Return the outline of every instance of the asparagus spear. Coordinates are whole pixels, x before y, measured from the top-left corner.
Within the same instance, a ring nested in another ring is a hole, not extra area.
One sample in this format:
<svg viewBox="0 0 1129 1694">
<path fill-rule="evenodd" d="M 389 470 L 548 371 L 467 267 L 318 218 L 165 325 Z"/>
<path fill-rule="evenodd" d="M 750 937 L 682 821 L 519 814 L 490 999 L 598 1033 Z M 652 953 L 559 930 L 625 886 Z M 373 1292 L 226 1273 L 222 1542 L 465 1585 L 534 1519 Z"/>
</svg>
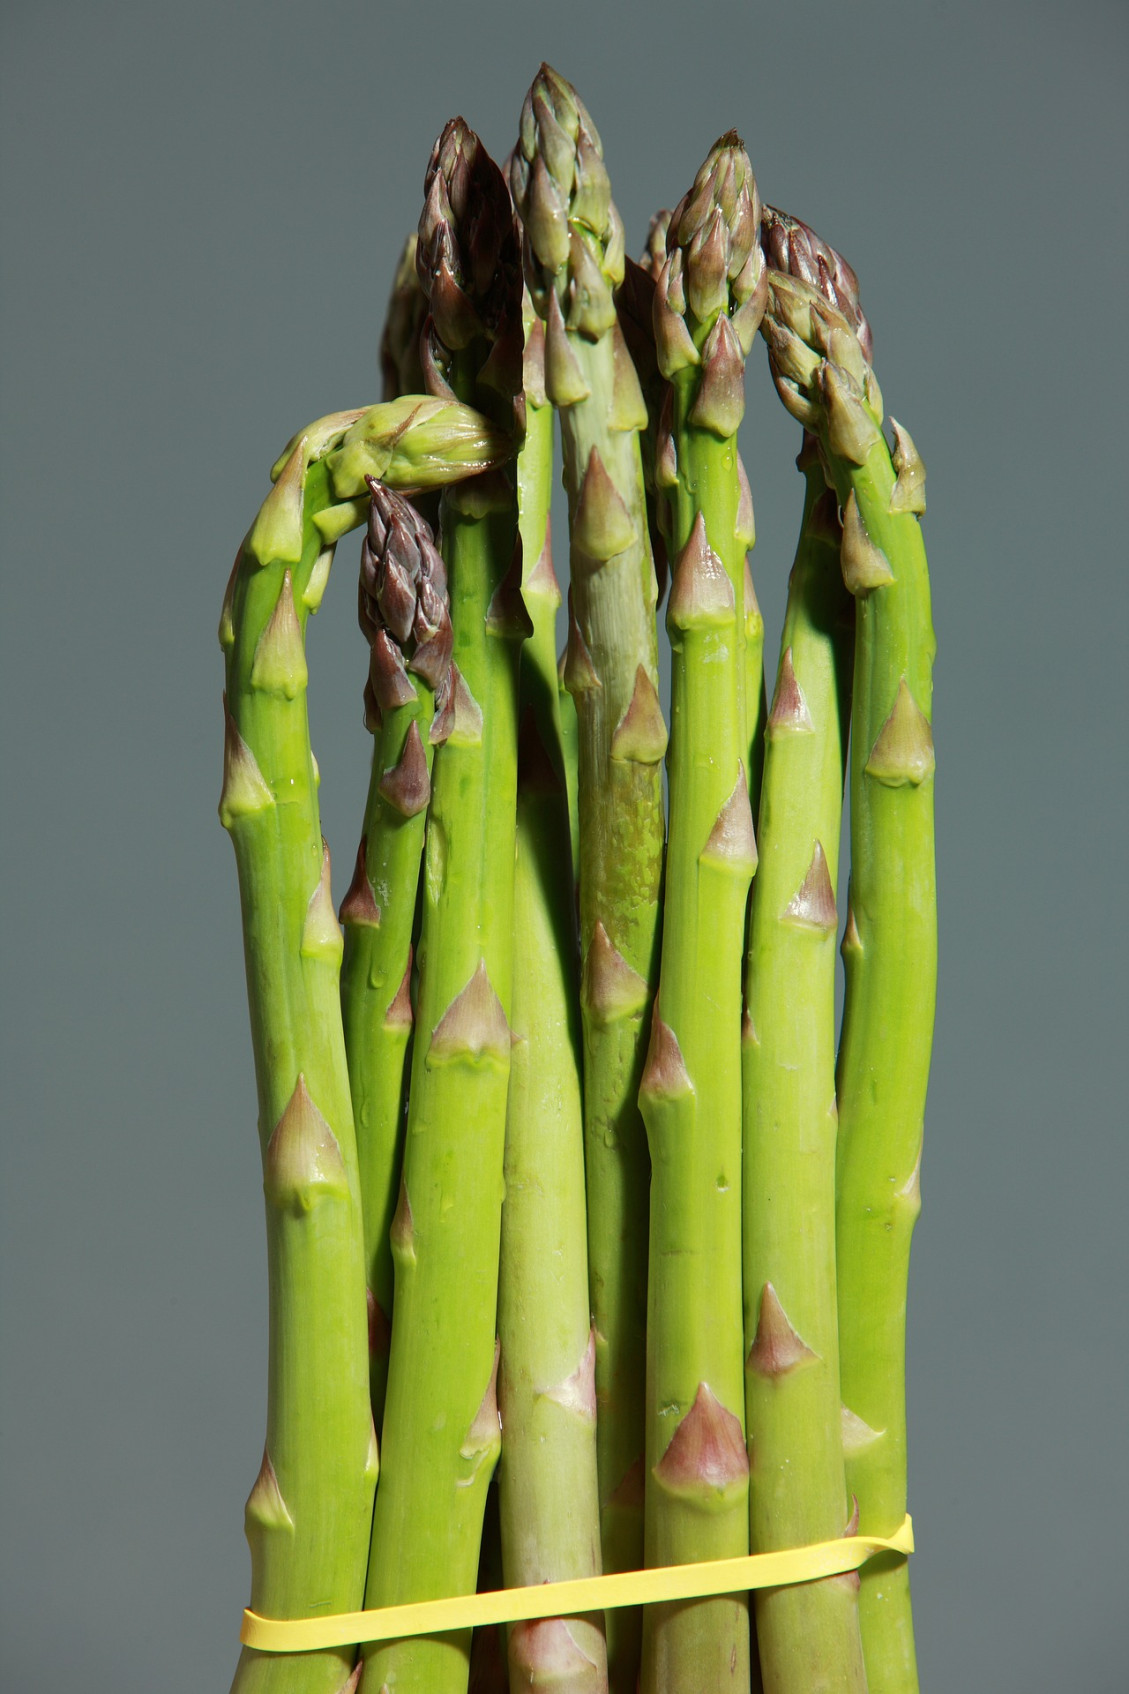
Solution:
<svg viewBox="0 0 1129 1694">
<path fill-rule="evenodd" d="M 263 1615 L 294 1617 L 357 1606 L 378 1454 L 367 1389 L 362 1236 L 355 1144 L 338 997 L 341 938 L 330 899 L 329 856 L 321 837 L 306 706 L 305 624 L 324 593 L 335 537 L 353 520 L 357 468 L 425 484 L 446 473 L 436 453 L 461 457 L 476 440 L 480 461 L 497 462 L 498 436 L 466 408 L 416 400 L 415 423 L 402 407 L 379 407 L 320 420 L 297 437 L 278 467 L 275 484 L 239 552 L 224 601 L 219 634 L 226 661 L 224 781 L 219 814 L 233 841 L 239 877 L 264 1174 L 270 1294 L 270 1352 L 266 1443 L 262 1466 L 247 1504 L 246 1527 L 252 1554 L 252 1607 Z M 351 1681 L 352 1650 L 318 1651 L 296 1661 L 243 1649 L 233 1685 L 239 1694 L 336 1694 Z"/>
<path fill-rule="evenodd" d="M 746 901 L 756 856 L 745 769 L 743 628 L 744 548 L 736 534 L 741 491 L 734 438 L 744 408 L 742 343 L 751 345 L 765 292 L 759 243 L 759 201 L 745 150 L 731 133 L 715 146 L 671 220 L 653 308 L 659 364 L 672 386 L 673 406 L 658 448 L 676 563 L 667 615 L 673 658 L 670 818 L 659 995 L 641 1096 L 652 1162 L 647 1349 L 646 1557 L 650 1565 L 740 1556 L 749 1550 L 748 1465 L 745 1446 L 741 1292 L 741 969 Z M 750 1687 L 748 1601 L 743 1594 L 648 1608 L 644 1625 L 643 1694 L 700 1688 L 746 1690 Z"/>
<path fill-rule="evenodd" d="M 402 1184 L 391 1235 L 395 1272 L 395 1310 L 383 1431 L 383 1471 L 374 1516 L 366 1604 L 371 1607 L 474 1590 L 487 1487 L 501 1446 L 496 1396 L 495 1323 L 506 1101 L 509 1068 L 518 639 L 529 629 L 516 584 L 506 580 L 516 544 L 516 503 L 511 479 L 497 475 L 443 501 L 443 552 L 449 575 L 454 660 L 451 735 L 436 754 L 426 847 L 417 1017 Z M 512 212 L 504 180 L 473 133 L 458 119 L 443 129 L 428 167 L 417 257 L 432 311 L 421 345 L 425 376 L 433 391 L 470 397 L 510 422 L 521 383 L 520 265 Z M 457 1694 L 467 1686 L 469 1630 L 452 1634 L 380 1644 L 365 1650 L 366 1682 L 404 1691 Z"/>
<path fill-rule="evenodd" d="M 427 524 L 406 501 L 373 480 L 368 529 L 361 555 L 360 622 L 370 646 L 370 671 L 366 694 L 366 717 L 376 735 L 372 771 L 354 877 L 339 913 L 345 928 L 341 999 L 361 1180 L 369 1309 L 370 1377 L 374 1419 L 382 1419 L 387 1370 L 393 1290 L 390 1230 L 399 1188 L 407 1050 L 411 1031 L 411 944 L 434 747 L 449 725 L 451 631 L 444 568 Z"/>
<path fill-rule="evenodd" d="M 570 85 L 544 64 L 525 101 L 510 182 L 525 229 L 526 274 L 533 302 L 545 325 L 545 387 L 560 416 L 570 520 L 571 614 L 565 681 L 577 704 L 579 729 L 580 905 L 590 1292 L 596 1328 L 597 1431 L 603 1564 L 611 1572 L 638 1567 L 642 1552 L 643 1395 L 648 1157 L 637 1101 L 657 955 L 663 828 L 660 764 L 667 742 L 657 694 L 656 582 L 648 543 L 638 433 L 648 421 L 637 378 L 616 320 L 613 292 L 623 270 L 623 237 L 594 125 Z M 634 1694 L 639 1655 L 639 1613 L 614 1612 L 608 1618 L 610 1686 Z"/>
<path fill-rule="evenodd" d="M 589 1316 L 575 927 L 564 791 L 530 708 L 524 718 L 520 749 L 514 915 L 516 938 L 511 1026 L 514 1034 L 507 1123 L 499 1308 L 499 1391 L 504 1440 L 499 1474 L 503 1567 L 508 1587 L 600 1574 L 596 1448 L 595 1349 Z M 585 1694 L 608 1686 L 603 1616 L 546 1619 L 513 1625 L 509 1638 L 510 1687 Z"/>
<path fill-rule="evenodd" d="M 933 819 L 932 664 L 934 651 L 927 569 L 918 516 L 924 508 L 924 470 L 909 435 L 895 422 L 892 452 L 882 434 L 882 399 L 870 364 L 871 342 L 852 270 L 800 222 L 773 213 L 765 232 L 772 268 L 765 328 L 776 385 L 787 408 L 816 435 L 843 513 L 842 565 L 845 583 L 857 601 L 850 763 L 851 884 L 844 950 L 846 997 L 838 1060 L 837 1241 L 841 1384 L 848 1487 L 857 1495 L 862 1533 L 890 1534 L 905 1513 L 905 1309 L 910 1239 L 919 1208 L 919 1167 L 935 1000 L 936 924 Z M 859 1606 L 870 1694 L 904 1694 L 917 1688 L 908 1574 L 904 1560 L 882 1557 L 864 1566 Z"/>
<path fill-rule="evenodd" d="M 748 1440 L 752 1465 L 750 1515 L 752 1551 L 765 1552 L 839 1537 L 849 1520 L 841 1436 L 835 1279 L 835 898 L 848 723 L 853 606 L 840 575 L 838 512 L 810 438 L 800 458 L 807 478 L 803 520 L 791 579 L 775 693 L 769 720 L 759 831 L 760 862 L 752 905 L 746 990 L 744 1211 Z M 759 1591 L 756 1597 L 757 1640 L 765 1694 L 802 1694 L 813 1688 L 837 1694 L 867 1694 L 858 1621 L 857 1581 L 853 1576 Z"/>
</svg>

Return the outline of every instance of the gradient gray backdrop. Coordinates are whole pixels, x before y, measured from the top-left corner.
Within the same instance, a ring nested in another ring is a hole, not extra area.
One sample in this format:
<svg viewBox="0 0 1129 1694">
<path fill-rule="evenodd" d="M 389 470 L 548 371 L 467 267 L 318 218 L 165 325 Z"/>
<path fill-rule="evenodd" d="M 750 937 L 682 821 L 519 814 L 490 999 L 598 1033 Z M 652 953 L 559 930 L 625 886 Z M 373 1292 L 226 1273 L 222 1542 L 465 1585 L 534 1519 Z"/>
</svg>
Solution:
<svg viewBox="0 0 1129 1694">
<path fill-rule="evenodd" d="M 934 1694 L 1112 1694 L 1126 1686 L 1125 963 L 1126 288 L 1126 5 L 1108 3 L 599 3 L 423 5 L 7 0 L 3 8 L 3 847 L 4 999 L 2 1687 L 39 1694 L 197 1694 L 227 1688 L 249 1578 L 241 1506 L 259 1463 L 264 1418 L 266 1266 L 233 854 L 218 824 L 221 663 L 214 632 L 227 570 L 282 442 L 312 416 L 377 398 L 376 346 L 397 247 L 416 219 L 429 145 L 446 117 L 462 112 L 500 156 L 510 147 L 524 90 L 543 56 L 577 82 L 598 123 L 633 250 L 653 209 L 678 197 L 719 131 L 740 128 L 766 198 L 796 211 L 847 252 L 862 278 L 887 405 L 912 431 L 929 467 L 928 541 L 935 590 L 941 985 L 910 1319 L 911 1502 L 920 1545 L 913 1566 L 923 1683 Z M 350 542 L 311 638 L 313 730 L 339 893 L 354 852 L 367 763 Z M 795 429 L 777 404 L 757 348 L 744 439 L 759 515 L 756 575 L 774 650 L 800 500 Z"/>
</svg>

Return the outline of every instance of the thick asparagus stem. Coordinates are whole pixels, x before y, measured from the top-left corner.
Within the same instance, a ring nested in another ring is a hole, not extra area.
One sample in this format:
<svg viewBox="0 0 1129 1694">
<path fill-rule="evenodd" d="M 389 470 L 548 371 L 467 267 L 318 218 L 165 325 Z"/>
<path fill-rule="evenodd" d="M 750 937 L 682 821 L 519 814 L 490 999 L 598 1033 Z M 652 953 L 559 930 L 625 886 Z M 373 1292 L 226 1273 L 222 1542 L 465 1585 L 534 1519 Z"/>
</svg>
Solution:
<svg viewBox="0 0 1129 1694">
<path fill-rule="evenodd" d="M 437 692 L 441 707 L 449 700 L 451 635 L 444 568 L 427 526 L 407 502 L 374 482 L 367 534 L 361 558 L 360 612 L 362 629 L 371 645 L 365 715 L 375 731 L 374 760 L 354 878 L 339 912 L 346 931 L 341 983 L 342 1010 L 361 1177 L 369 1310 L 370 1375 L 374 1420 L 381 1422 L 386 1381 L 393 1293 L 390 1229 L 398 1194 L 402 1150 L 406 1060 L 412 1022 L 410 987 L 412 934 L 435 741 L 442 739 L 450 714 L 434 715 Z"/>
<path fill-rule="evenodd" d="M 305 624 L 324 592 L 333 548 L 325 541 L 349 525 L 356 467 L 430 481 L 444 416 L 452 450 L 489 433 L 468 409 L 424 404 L 413 429 L 401 409 L 380 407 L 320 420 L 296 438 L 235 563 L 221 615 L 220 638 L 226 661 L 226 731 L 220 818 L 233 839 L 239 876 L 264 1172 L 270 1297 L 270 1342 L 266 1446 L 262 1466 L 247 1505 L 246 1524 L 252 1555 L 252 1608 L 266 1616 L 296 1617 L 357 1606 L 378 1456 L 367 1390 L 362 1233 L 354 1135 L 338 995 L 341 938 L 330 900 L 328 852 L 322 844 L 306 707 Z M 311 1653 L 297 1661 L 244 1649 L 234 1679 L 239 1694 L 337 1694 L 351 1678 L 352 1650 Z M 334 479 L 346 441 L 351 467 Z"/>
<path fill-rule="evenodd" d="M 514 198 L 526 229 L 526 281 L 545 327 L 546 389 L 560 416 L 570 520 L 571 618 L 565 681 L 577 703 L 579 731 L 580 901 L 590 1290 L 596 1329 L 597 1433 L 604 1568 L 635 1569 L 642 1556 L 643 1395 L 648 1157 L 637 1100 L 656 965 L 663 830 L 660 764 L 667 741 L 657 695 L 656 585 L 647 534 L 638 432 L 648 421 L 639 385 L 616 320 L 613 290 L 623 274 L 623 239 L 595 129 L 572 87 L 544 65 L 526 99 L 510 174 Z M 639 1614 L 615 1612 L 608 1617 L 610 1686 L 634 1694 L 639 1652 Z"/>
<path fill-rule="evenodd" d="M 906 1510 L 905 1417 L 905 1305 L 910 1241 L 919 1206 L 919 1169 L 936 987 L 936 916 L 933 825 L 932 663 L 934 651 L 927 569 L 918 516 L 924 507 L 923 468 L 909 436 L 895 423 L 892 453 L 882 434 L 882 399 L 870 365 L 870 329 L 857 307 L 857 284 L 848 266 L 799 222 L 773 213 L 765 230 L 772 269 L 765 327 L 776 386 L 789 410 L 816 435 L 843 513 L 842 575 L 857 604 L 850 761 L 851 889 L 845 937 L 846 996 L 838 1062 L 837 1246 L 840 1359 L 847 1483 L 858 1499 L 861 1531 L 891 1534 Z M 917 1681 L 906 1561 L 881 1558 L 864 1567 L 859 1599 L 870 1694 L 913 1694 Z"/>
<path fill-rule="evenodd" d="M 507 1082 L 509 1073 L 516 745 L 517 653 L 529 624 L 515 584 L 507 581 L 517 537 L 513 482 L 500 475 L 443 501 L 442 538 L 450 585 L 454 667 L 451 734 L 436 756 L 426 845 L 417 1019 L 402 1184 L 391 1234 L 395 1273 L 395 1308 L 383 1433 L 383 1479 L 374 1514 L 366 1604 L 371 1607 L 474 1590 L 486 1492 L 501 1444 L 496 1395 L 495 1324 Z M 520 267 L 510 204 L 503 179 L 471 131 L 457 120 L 445 127 L 429 162 L 419 244 L 420 272 L 432 306 L 423 346 L 425 375 L 433 389 L 470 395 L 510 418 L 521 383 Z M 365 1650 L 366 1681 L 413 1694 L 461 1694 L 468 1682 L 469 1631 L 381 1644 Z"/>
<path fill-rule="evenodd" d="M 759 244 L 759 199 L 745 152 L 732 134 L 716 145 L 671 219 L 653 306 L 659 365 L 672 385 L 673 407 L 659 437 L 657 458 L 675 566 L 667 617 L 673 652 L 673 720 L 669 763 L 671 807 L 659 995 L 641 1092 L 652 1163 L 647 1351 L 646 1558 L 653 1565 L 738 1556 L 748 1551 L 748 1465 L 745 1448 L 741 1288 L 741 970 L 746 900 L 756 856 L 745 769 L 744 548 L 737 536 L 741 490 L 734 437 L 744 409 L 742 341 L 751 346 L 765 289 Z M 643 1694 L 670 1694 L 689 1687 L 748 1690 L 750 1675 L 747 1595 L 648 1608 L 644 1625 Z"/>
<path fill-rule="evenodd" d="M 600 1572 L 596 1447 L 595 1346 L 589 1316 L 575 925 L 564 791 L 529 710 L 524 722 L 520 755 L 514 913 L 516 938 L 511 1026 L 514 1034 L 508 1106 L 499 1306 L 499 1396 L 504 1439 L 499 1478 L 504 1576 L 508 1587 L 592 1575 Z M 581 1694 L 608 1687 L 603 1617 L 550 1619 L 514 1625 L 509 1636 L 510 1690 L 535 1689 Z"/>
<path fill-rule="evenodd" d="M 837 507 L 813 449 L 806 454 L 806 496 L 782 639 L 782 655 L 769 722 L 759 830 L 760 864 L 753 896 L 746 987 L 744 1221 L 745 1334 L 752 1551 L 765 1552 L 838 1537 L 849 1521 L 840 1420 L 835 1265 L 835 896 L 848 724 L 853 605 L 841 579 Z M 858 1621 L 857 1579 L 852 1575 L 756 1593 L 757 1640 L 765 1694 L 867 1694 Z"/>
</svg>

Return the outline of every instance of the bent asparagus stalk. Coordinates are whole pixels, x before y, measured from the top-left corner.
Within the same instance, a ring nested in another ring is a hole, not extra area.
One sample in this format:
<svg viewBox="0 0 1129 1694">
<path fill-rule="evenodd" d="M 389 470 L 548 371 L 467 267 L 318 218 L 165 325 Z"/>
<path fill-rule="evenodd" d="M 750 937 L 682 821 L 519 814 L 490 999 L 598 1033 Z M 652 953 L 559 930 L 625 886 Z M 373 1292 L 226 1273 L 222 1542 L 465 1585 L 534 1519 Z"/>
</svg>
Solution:
<svg viewBox="0 0 1129 1694">
<path fill-rule="evenodd" d="M 926 561 L 918 517 L 924 507 L 924 469 L 908 434 L 895 422 L 892 452 L 882 432 L 882 399 L 870 363 L 870 330 L 858 309 L 854 272 L 804 225 L 776 214 L 765 233 L 772 268 L 765 326 L 775 382 L 786 406 L 817 438 L 843 513 L 842 575 L 857 603 L 850 761 L 851 885 L 843 949 L 847 987 L 838 1061 L 837 1247 L 840 1360 L 847 1483 L 858 1499 L 860 1532 L 891 1535 L 906 1511 L 905 1314 L 910 1240 L 920 1206 L 919 1170 L 936 989 L 936 914 L 933 821 L 932 663 L 935 652 Z M 918 1687 L 906 1560 L 884 1556 L 867 1562 L 861 1577 L 860 1614 L 869 1694 L 906 1694 Z"/>
<path fill-rule="evenodd" d="M 596 1329 L 597 1432 L 604 1569 L 636 1569 L 642 1557 L 643 1396 L 648 1158 L 637 1100 L 656 965 L 663 836 L 661 761 L 667 741 L 657 694 L 656 585 L 647 534 L 639 436 L 648 415 L 616 317 L 613 291 L 623 275 L 623 235 L 594 125 L 569 83 L 543 65 L 525 101 L 511 172 L 512 193 L 525 228 L 526 277 L 535 307 L 545 325 L 545 388 L 560 417 L 570 520 L 571 612 L 565 682 L 576 701 L 579 731 L 580 901 L 590 1290 Z M 611 1687 L 633 1694 L 639 1665 L 639 1613 L 618 1611 L 607 1615 Z"/>
<path fill-rule="evenodd" d="M 768 725 L 759 832 L 760 859 L 750 921 L 744 1053 L 744 1275 L 751 1544 L 757 1554 L 842 1536 L 849 1519 L 841 1435 L 835 1271 L 835 1004 L 836 885 L 847 739 L 852 626 L 851 603 L 840 572 L 838 515 L 812 443 L 805 452 L 806 499 L 782 635 L 782 656 Z M 765 1694 L 867 1694 L 858 1621 L 857 1578 L 853 1575 L 756 1592 L 757 1641 Z"/>
<path fill-rule="evenodd" d="M 355 1607 L 360 1595 L 378 1453 L 367 1389 L 363 1248 L 354 1133 L 338 995 L 341 937 L 331 904 L 329 858 L 321 837 L 306 705 L 305 625 L 324 593 L 335 538 L 354 520 L 357 467 L 425 483 L 442 473 L 436 454 L 445 444 L 457 459 L 475 438 L 487 463 L 497 462 L 497 436 L 469 410 L 417 399 L 416 423 L 402 408 L 379 407 L 322 419 L 298 435 L 276 471 L 276 481 L 236 559 L 219 625 L 226 670 L 224 778 L 219 817 L 233 839 L 239 877 L 266 1200 L 270 1311 L 267 1435 L 261 1470 L 247 1504 L 246 1525 L 252 1556 L 252 1608 L 265 1616 L 300 1617 Z M 232 1684 L 239 1694 L 337 1694 L 351 1681 L 352 1649 L 305 1654 L 298 1661 L 244 1648 Z"/>
<path fill-rule="evenodd" d="M 516 582 L 508 578 L 517 539 L 513 480 L 497 475 L 443 501 L 442 541 L 450 588 L 453 653 L 450 736 L 436 754 L 426 841 L 418 1003 L 403 1174 L 391 1235 L 395 1274 L 395 1307 L 383 1432 L 383 1469 L 373 1522 L 366 1604 L 371 1607 L 474 1591 L 487 1487 L 499 1452 L 495 1330 L 506 1098 L 509 1071 L 518 650 L 528 625 Z M 421 277 L 432 307 L 422 346 L 426 380 L 438 393 L 470 395 L 508 423 L 521 385 L 520 264 L 506 183 L 473 133 L 458 119 L 445 127 L 429 161 L 418 251 Z M 468 1683 L 469 1630 L 381 1644 L 365 1649 L 366 1682 L 416 1694 L 462 1694 Z"/>
<path fill-rule="evenodd" d="M 759 244 L 759 200 L 747 157 L 734 135 L 718 142 L 669 221 L 668 252 L 655 288 L 654 321 L 660 367 L 672 386 L 673 413 L 659 439 L 658 461 L 676 562 L 667 615 L 673 658 L 670 812 L 660 983 L 641 1095 L 652 1163 L 647 1354 L 646 1558 L 651 1566 L 740 1556 L 749 1550 L 748 1465 L 745 1446 L 741 1289 L 741 975 L 745 910 L 756 854 L 745 767 L 744 548 L 737 534 L 741 489 L 734 437 L 744 409 L 742 340 L 751 346 L 765 292 Z M 669 1694 L 695 1686 L 746 1691 L 750 1685 L 748 1598 L 743 1594 L 648 1608 L 644 1621 L 643 1694 Z"/>
<path fill-rule="evenodd" d="M 402 1153 L 406 1061 L 411 1028 L 411 945 L 434 748 L 449 726 L 451 632 L 444 567 L 427 525 L 406 501 L 373 480 L 368 529 L 361 555 L 360 622 L 370 646 L 370 669 L 365 716 L 376 734 L 372 771 L 354 877 L 339 912 L 346 933 L 341 982 L 342 1012 L 357 1141 L 364 1223 L 372 1405 L 378 1428 L 383 1414 L 393 1295 L 393 1266 L 389 1233 L 397 1199 Z"/>
<path fill-rule="evenodd" d="M 499 1397 L 504 1439 L 499 1475 L 503 1568 L 507 1587 L 600 1574 L 596 1446 L 595 1347 L 589 1314 L 575 925 L 565 792 L 529 708 L 524 719 L 520 748 L 514 914 L 515 956 L 511 1025 L 514 1037 L 508 1106 L 499 1304 Z M 581 1694 L 608 1687 L 603 1617 L 545 1618 L 515 1625 L 508 1634 L 511 1694 L 527 1688 Z"/>
</svg>

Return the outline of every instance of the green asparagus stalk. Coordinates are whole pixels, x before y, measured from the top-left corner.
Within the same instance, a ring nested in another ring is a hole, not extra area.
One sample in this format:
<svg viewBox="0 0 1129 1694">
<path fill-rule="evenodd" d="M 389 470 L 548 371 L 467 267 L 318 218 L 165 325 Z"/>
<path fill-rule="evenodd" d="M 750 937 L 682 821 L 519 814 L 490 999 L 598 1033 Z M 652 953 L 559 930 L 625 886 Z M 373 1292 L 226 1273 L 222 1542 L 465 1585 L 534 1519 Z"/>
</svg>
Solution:
<svg viewBox="0 0 1129 1694">
<path fill-rule="evenodd" d="M 425 855 L 418 1006 L 402 1182 L 390 1236 L 395 1269 L 395 1309 L 383 1430 L 383 1469 L 373 1522 L 366 1604 L 371 1607 L 474 1591 L 487 1487 L 499 1452 L 495 1327 L 507 1083 L 509 1074 L 518 651 L 529 624 L 510 570 L 517 543 L 515 495 L 510 479 L 496 475 L 444 500 L 440 524 L 450 587 L 453 652 L 450 735 L 436 754 Z M 417 258 L 432 312 L 421 345 L 425 377 L 433 392 L 470 397 L 508 422 L 521 387 L 520 263 L 511 207 L 503 178 L 471 131 L 457 119 L 439 137 L 428 168 Z M 382 1644 L 365 1649 L 366 1683 L 412 1694 L 462 1694 L 468 1684 L 469 1630 Z"/>
<path fill-rule="evenodd" d="M 262 1466 L 247 1504 L 246 1527 L 252 1555 L 252 1608 L 266 1616 L 301 1617 L 356 1607 L 360 1594 L 378 1453 L 367 1389 L 362 1232 L 354 1133 L 338 996 L 342 941 L 331 904 L 329 856 L 321 837 L 306 705 L 305 625 L 324 593 L 335 538 L 351 521 L 357 466 L 426 484 L 442 473 L 438 452 L 459 459 L 476 439 L 480 461 L 497 462 L 498 437 L 467 408 L 417 400 L 414 424 L 403 408 L 379 407 L 320 420 L 296 437 L 236 560 L 219 624 L 226 669 L 224 781 L 219 814 L 233 841 L 239 877 L 264 1176 L 270 1296 L 270 1345 L 266 1442 Z M 297 1661 L 244 1649 L 233 1682 L 238 1694 L 337 1694 L 352 1681 L 352 1649 L 309 1653 Z"/>
<path fill-rule="evenodd" d="M 361 555 L 360 619 L 371 652 L 365 715 L 376 736 L 362 836 L 352 883 L 339 913 L 346 932 L 341 984 L 342 1010 L 360 1168 L 369 1310 L 370 1375 L 374 1420 L 383 1418 L 393 1292 L 393 1266 L 389 1233 L 397 1199 L 402 1152 L 407 1050 L 411 1031 L 411 945 L 434 748 L 449 727 L 451 628 L 447 605 L 445 570 L 427 525 L 408 502 L 373 481 L 368 529 Z"/>
<path fill-rule="evenodd" d="M 936 924 L 933 817 L 932 664 L 935 649 L 925 554 L 918 519 L 924 507 L 924 470 L 909 435 L 895 423 L 892 452 L 882 432 L 882 400 L 870 363 L 870 330 L 858 309 L 855 273 L 804 225 L 777 213 L 765 227 L 772 268 L 765 326 L 774 378 L 785 405 L 816 436 L 843 514 L 843 579 L 857 602 L 850 762 L 851 884 L 845 936 L 846 998 L 838 1061 L 837 1243 L 840 1362 L 847 1485 L 857 1498 L 861 1533 L 892 1534 L 906 1510 L 905 1307 L 911 1233 L 920 1207 L 919 1168 L 935 1000 Z M 870 1560 L 861 1575 L 860 1612 L 869 1694 L 912 1694 L 917 1684 L 908 1576 L 904 1558 Z"/>
<path fill-rule="evenodd" d="M 661 762 L 667 739 L 657 695 L 656 584 L 647 535 L 639 436 L 648 415 L 616 317 L 613 291 L 623 275 L 623 237 L 595 128 L 571 86 L 543 65 L 523 106 L 519 141 L 511 162 L 511 186 L 525 229 L 526 276 L 535 308 L 545 324 L 545 388 L 560 417 L 570 520 L 570 632 L 564 679 L 577 704 L 579 734 L 580 907 L 590 1295 L 596 1328 L 597 1437 L 604 1569 L 636 1569 L 642 1558 L 643 1397 L 648 1156 L 637 1100 L 656 968 L 663 837 Z M 634 1694 L 639 1658 L 639 1613 L 614 1612 L 607 1615 L 611 1688 Z"/>
<path fill-rule="evenodd" d="M 564 791 L 530 708 L 525 716 L 520 749 L 514 916 L 516 938 L 511 1026 L 514 1034 L 508 1107 L 499 1306 L 499 1392 L 504 1441 L 499 1476 L 504 1579 L 510 1587 L 600 1574 L 596 1446 L 595 1345 L 589 1314 L 575 923 Z M 527 1688 L 581 1694 L 608 1686 L 603 1618 L 551 1618 L 514 1625 L 508 1638 L 511 1694 Z"/>
<path fill-rule="evenodd" d="M 840 573 L 838 511 L 812 443 L 801 456 L 806 478 L 804 514 L 790 585 L 776 687 L 769 722 L 759 830 L 760 861 L 750 919 L 744 1054 L 744 1272 L 751 1543 L 757 1553 L 837 1538 L 849 1523 L 840 1422 L 835 1263 L 835 1004 L 836 886 L 848 724 L 853 607 Z M 858 1619 L 857 1578 L 852 1575 L 756 1593 L 757 1640 L 765 1694 L 867 1694 Z"/>
<path fill-rule="evenodd" d="M 745 771 L 744 548 L 736 533 L 741 490 L 734 437 L 743 412 L 744 345 L 751 345 L 765 293 L 757 192 L 747 157 L 734 135 L 716 144 L 671 220 L 655 296 L 654 323 L 660 368 L 671 383 L 673 403 L 657 448 L 676 563 L 667 615 L 673 658 L 670 812 L 660 985 L 641 1097 L 652 1163 L 647 1350 L 646 1558 L 651 1566 L 737 1556 L 749 1551 L 748 1466 L 745 1443 L 741 1291 L 741 972 L 746 901 L 757 858 Z M 691 1687 L 748 1690 L 750 1684 L 748 1598 L 743 1594 L 648 1608 L 644 1625 L 643 1694 L 671 1694 Z"/>
</svg>

